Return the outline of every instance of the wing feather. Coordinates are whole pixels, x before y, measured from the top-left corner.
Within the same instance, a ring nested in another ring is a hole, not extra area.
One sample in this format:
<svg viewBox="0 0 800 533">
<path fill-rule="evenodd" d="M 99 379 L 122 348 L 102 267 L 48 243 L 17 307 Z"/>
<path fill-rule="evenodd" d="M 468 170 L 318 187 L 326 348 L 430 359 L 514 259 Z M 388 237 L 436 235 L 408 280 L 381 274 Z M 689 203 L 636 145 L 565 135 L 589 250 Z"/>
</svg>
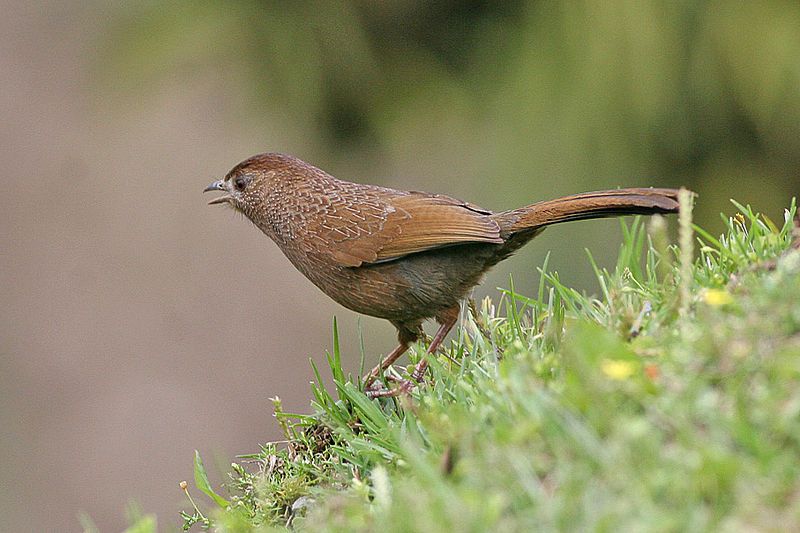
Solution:
<svg viewBox="0 0 800 533">
<path fill-rule="evenodd" d="M 356 188 L 339 194 L 326 191 L 326 201 L 316 204 L 324 206 L 305 221 L 315 220 L 313 226 L 305 225 L 301 230 L 313 250 L 327 255 L 342 266 L 356 267 L 365 264 L 390 261 L 407 255 L 441 247 L 470 242 L 503 243 L 498 224 L 490 217 L 492 213 L 473 205 L 446 196 L 372 188 L 339 182 Z"/>
<path fill-rule="evenodd" d="M 498 224 L 489 217 L 489 212 L 477 209 L 465 203 L 445 196 L 413 193 L 393 199 L 392 204 L 398 211 L 407 215 L 398 222 L 400 233 L 377 251 L 377 259 L 382 262 L 406 255 L 431 249 L 460 243 L 475 242 L 503 243 Z M 394 222 L 394 217 L 388 217 L 387 226 Z"/>
</svg>

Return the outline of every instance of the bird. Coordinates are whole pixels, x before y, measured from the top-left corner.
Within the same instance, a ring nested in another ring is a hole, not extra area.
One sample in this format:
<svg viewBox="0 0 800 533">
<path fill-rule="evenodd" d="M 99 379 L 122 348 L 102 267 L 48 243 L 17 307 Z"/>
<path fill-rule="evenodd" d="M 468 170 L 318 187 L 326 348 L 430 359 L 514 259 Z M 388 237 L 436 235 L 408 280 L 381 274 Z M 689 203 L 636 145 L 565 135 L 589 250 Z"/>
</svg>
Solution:
<svg viewBox="0 0 800 533">
<path fill-rule="evenodd" d="M 245 216 L 277 245 L 293 266 L 328 296 L 351 311 L 388 320 L 397 330 L 398 346 L 365 376 L 363 387 L 374 397 L 407 392 L 424 379 L 428 361 L 423 356 L 410 377 L 393 389 L 375 389 L 374 382 L 423 335 L 422 323 L 433 318 L 440 325 L 426 351 L 433 355 L 459 319 L 461 304 L 490 268 L 511 255 L 551 225 L 571 221 L 628 215 L 674 214 L 679 208 L 677 188 L 625 188 L 582 193 L 497 212 L 446 195 L 396 189 L 341 180 L 294 156 L 278 153 L 262 153 L 241 161 L 223 177 L 207 186 L 203 192 L 218 191 L 223 194 L 209 201 L 210 205 L 228 205 Z"/>
</svg>

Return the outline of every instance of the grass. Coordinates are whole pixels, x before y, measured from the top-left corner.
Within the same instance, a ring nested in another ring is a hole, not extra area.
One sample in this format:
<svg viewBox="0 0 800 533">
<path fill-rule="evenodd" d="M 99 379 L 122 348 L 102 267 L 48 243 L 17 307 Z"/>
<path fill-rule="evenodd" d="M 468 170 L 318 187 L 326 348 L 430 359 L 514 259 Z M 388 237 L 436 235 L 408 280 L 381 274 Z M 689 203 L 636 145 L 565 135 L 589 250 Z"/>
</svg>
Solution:
<svg viewBox="0 0 800 533">
<path fill-rule="evenodd" d="M 183 514 L 185 528 L 212 528 L 223 531 L 270 531 L 288 528 L 316 531 L 524 531 L 535 530 L 718 531 L 800 530 L 800 255 L 793 203 L 780 226 L 737 203 L 738 213 L 725 220 L 727 231 L 717 238 L 690 224 L 688 209 L 681 218 L 680 246 L 670 245 L 662 218 L 622 225 L 624 239 L 613 271 L 594 266 L 600 295 L 592 298 L 563 284 L 544 264 L 537 295 L 523 296 L 510 285 L 497 304 L 484 300 L 476 313 L 490 335 L 485 338 L 469 313 L 445 351 L 430 359 L 428 382 L 409 397 L 370 400 L 360 391 L 358 378 L 344 374 L 335 326 L 328 383 L 316 367 L 311 416 L 285 413 L 275 399 L 275 416 L 285 434 L 285 442 L 269 444 L 233 464 L 223 491 L 211 488 L 198 454 L 195 460 L 195 485 L 209 497 Z M 425 353 L 421 345 L 412 352 L 412 363 Z"/>
</svg>

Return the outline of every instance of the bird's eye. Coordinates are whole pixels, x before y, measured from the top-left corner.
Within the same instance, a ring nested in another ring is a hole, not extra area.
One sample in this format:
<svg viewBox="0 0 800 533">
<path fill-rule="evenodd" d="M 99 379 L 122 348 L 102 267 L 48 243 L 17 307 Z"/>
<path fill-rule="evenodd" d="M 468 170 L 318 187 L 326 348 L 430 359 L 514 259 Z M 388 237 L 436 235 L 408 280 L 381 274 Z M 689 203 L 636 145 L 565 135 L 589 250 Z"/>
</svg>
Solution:
<svg viewBox="0 0 800 533">
<path fill-rule="evenodd" d="M 239 176 L 234 179 L 234 186 L 237 191 L 243 191 L 249 182 L 247 178 L 243 176 Z"/>
</svg>

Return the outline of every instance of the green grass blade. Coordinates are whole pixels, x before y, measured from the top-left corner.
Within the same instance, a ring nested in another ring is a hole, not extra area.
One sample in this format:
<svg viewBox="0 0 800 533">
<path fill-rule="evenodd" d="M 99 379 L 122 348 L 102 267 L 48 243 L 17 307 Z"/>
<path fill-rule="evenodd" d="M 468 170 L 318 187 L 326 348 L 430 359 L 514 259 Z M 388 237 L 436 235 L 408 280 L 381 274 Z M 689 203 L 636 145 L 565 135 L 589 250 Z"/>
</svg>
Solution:
<svg viewBox="0 0 800 533">
<path fill-rule="evenodd" d="M 195 449 L 194 466 L 194 478 L 196 487 L 211 498 L 219 507 L 224 509 L 230 505 L 230 502 L 215 492 L 211 486 L 199 452 Z"/>
</svg>

